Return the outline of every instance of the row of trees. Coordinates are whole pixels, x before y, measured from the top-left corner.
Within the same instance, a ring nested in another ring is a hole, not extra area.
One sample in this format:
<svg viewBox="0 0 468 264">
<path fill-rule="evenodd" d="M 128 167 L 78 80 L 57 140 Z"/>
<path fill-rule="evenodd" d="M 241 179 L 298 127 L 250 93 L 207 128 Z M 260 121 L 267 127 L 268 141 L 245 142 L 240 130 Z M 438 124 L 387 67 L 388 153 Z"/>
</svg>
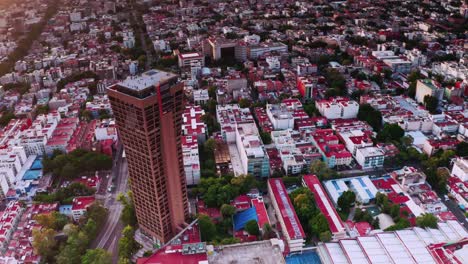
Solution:
<svg viewBox="0 0 468 264">
<path fill-rule="evenodd" d="M 86 214 L 78 224 L 68 223 L 68 218 L 58 213 L 54 213 L 41 215 L 37 215 L 35 218 L 42 227 L 33 230 L 33 246 L 35 253 L 41 255 L 44 259 L 46 263 L 69 264 L 79 264 L 83 263 L 94 264 L 106 264 L 112 262 L 110 254 L 102 250 L 88 250 L 90 243 L 97 235 L 98 231 L 103 225 L 107 215 L 107 209 L 96 203 L 90 206 Z M 60 239 L 60 234 L 66 235 L 66 240 Z"/>
<path fill-rule="evenodd" d="M 258 187 L 258 184 L 255 178 L 250 175 L 241 175 L 237 177 L 233 177 L 233 175 L 225 175 L 218 178 L 213 177 L 207 178 L 202 178 L 198 186 L 192 190 L 195 195 L 199 195 L 203 200 L 208 207 L 214 207 L 219 208 L 224 204 L 228 204 L 236 197 L 241 194 L 247 193 L 249 191 L 253 188 Z"/>
<path fill-rule="evenodd" d="M 315 205 L 315 201 L 313 195 L 308 188 L 302 187 L 297 189 L 290 194 L 290 198 L 293 204 L 294 208 L 304 230 L 307 235 L 308 239 L 315 237 L 325 242 L 331 240 L 331 233 L 329 227 L 328 222 L 323 214 L 319 210 Z"/>
<path fill-rule="evenodd" d="M 81 196 L 86 196 L 93 195 L 96 190 L 92 189 L 81 183 L 76 182 L 62 188 L 58 188 L 55 192 L 49 193 L 39 193 L 34 196 L 34 201 L 44 203 L 51 203 L 58 202 L 63 205 L 64 204 L 71 204 L 74 197 Z"/>
<path fill-rule="evenodd" d="M 120 218 L 121 222 L 125 225 L 125 227 L 122 232 L 122 236 L 119 240 L 118 246 L 119 248 L 119 264 L 123 264 L 130 263 L 130 259 L 136 252 L 141 246 L 136 241 L 134 237 L 135 235 L 135 231 L 138 225 L 136 215 L 133 199 L 133 195 L 131 191 L 128 191 L 126 195 L 120 193 L 117 197 L 117 199 L 123 206 L 122 212 Z"/>
<path fill-rule="evenodd" d="M 60 179 L 72 180 L 84 173 L 94 173 L 95 171 L 106 170 L 110 170 L 112 167 L 112 158 L 106 155 L 91 151 L 81 149 L 77 149 L 67 154 L 56 152 L 50 158 L 46 156 L 43 160 L 43 169 L 45 173 L 51 172 L 55 176 L 62 178 Z"/>
</svg>

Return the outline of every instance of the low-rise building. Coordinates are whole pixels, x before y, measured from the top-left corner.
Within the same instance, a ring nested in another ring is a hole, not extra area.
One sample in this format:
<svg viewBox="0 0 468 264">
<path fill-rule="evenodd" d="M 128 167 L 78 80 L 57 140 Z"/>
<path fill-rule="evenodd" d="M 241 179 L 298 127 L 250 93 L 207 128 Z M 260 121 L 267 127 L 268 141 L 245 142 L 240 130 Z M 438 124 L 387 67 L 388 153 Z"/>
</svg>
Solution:
<svg viewBox="0 0 468 264">
<path fill-rule="evenodd" d="M 282 180 L 278 178 L 273 178 L 268 180 L 268 192 L 270 195 L 273 207 L 284 236 L 286 242 L 288 246 L 290 252 L 299 252 L 303 249 L 305 241 L 305 234 L 291 202 L 285 186 L 284 185 Z"/>
<path fill-rule="evenodd" d="M 302 185 L 310 190 L 314 196 L 314 200 L 317 206 L 321 212 L 326 218 L 330 228 L 331 234 L 332 232 L 333 239 L 339 239 L 347 237 L 345 227 L 333 204 L 331 202 L 328 196 L 320 183 L 319 179 L 314 175 L 304 175 L 302 181 Z"/>
<path fill-rule="evenodd" d="M 351 190 L 356 194 L 356 200 L 364 204 L 367 204 L 374 200 L 376 195 L 378 191 L 368 176 L 359 176 L 361 177 L 356 177 L 339 179 L 326 181 L 325 180 L 324 185 L 327 191 L 335 205 L 337 204 L 339 198 L 343 192 Z"/>
<path fill-rule="evenodd" d="M 71 213 L 72 211 L 72 217 L 74 221 L 78 221 L 86 212 L 88 207 L 92 205 L 95 201 L 95 197 L 93 196 L 85 196 L 81 197 L 77 197 L 73 199 Z"/>
</svg>

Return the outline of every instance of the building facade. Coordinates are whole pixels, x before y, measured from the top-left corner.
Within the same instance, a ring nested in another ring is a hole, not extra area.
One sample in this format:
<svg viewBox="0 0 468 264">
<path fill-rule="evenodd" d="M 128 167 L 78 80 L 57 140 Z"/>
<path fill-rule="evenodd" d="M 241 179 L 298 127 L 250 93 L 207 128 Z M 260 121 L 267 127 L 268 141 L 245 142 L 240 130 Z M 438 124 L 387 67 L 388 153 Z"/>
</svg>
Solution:
<svg viewBox="0 0 468 264">
<path fill-rule="evenodd" d="M 143 232 L 151 236 L 159 243 L 164 243 L 170 240 L 178 231 L 180 226 L 184 224 L 188 214 L 188 205 L 186 183 L 181 145 L 181 137 L 182 113 L 184 109 L 183 94 L 183 84 L 177 82 L 177 76 L 170 73 L 154 70 L 150 70 L 137 77 L 131 77 L 108 88 L 108 94 L 115 117 L 120 138 L 125 148 L 131 186 L 133 193 L 137 219 Z"/>
</svg>

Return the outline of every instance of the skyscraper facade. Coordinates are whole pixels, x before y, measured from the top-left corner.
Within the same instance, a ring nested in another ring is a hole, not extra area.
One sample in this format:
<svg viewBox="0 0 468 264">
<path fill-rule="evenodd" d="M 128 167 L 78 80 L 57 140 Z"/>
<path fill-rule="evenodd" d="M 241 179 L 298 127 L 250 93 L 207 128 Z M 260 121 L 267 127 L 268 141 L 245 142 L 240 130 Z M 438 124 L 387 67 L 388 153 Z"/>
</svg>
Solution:
<svg viewBox="0 0 468 264">
<path fill-rule="evenodd" d="M 181 145 L 181 134 L 182 114 L 184 107 L 183 83 L 177 83 L 177 76 L 171 73 L 155 70 L 151 70 L 136 77 L 131 77 L 108 88 L 108 93 L 121 141 L 124 145 L 128 166 L 131 190 L 132 190 L 138 223 L 143 232 L 155 238 L 161 243 L 167 242 L 179 231 L 179 227 L 184 224 L 188 214 L 188 203 Z"/>
</svg>

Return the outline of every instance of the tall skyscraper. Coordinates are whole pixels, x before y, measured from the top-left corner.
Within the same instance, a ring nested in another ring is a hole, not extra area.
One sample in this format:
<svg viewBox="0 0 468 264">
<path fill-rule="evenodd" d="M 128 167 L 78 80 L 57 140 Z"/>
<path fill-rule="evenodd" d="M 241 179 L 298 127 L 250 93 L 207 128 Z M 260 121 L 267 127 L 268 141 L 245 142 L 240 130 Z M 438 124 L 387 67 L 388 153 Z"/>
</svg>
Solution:
<svg viewBox="0 0 468 264">
<path fill-rule="evenodd" d="M 115 117 L 120 138 L 124 146 L 128 165 L 131 189 L 133 193 L 137 219 L 140 227 L 147 234 L 164 243 L 171 239 L 179 230 L 178 228 L 184 223 L 188 215 L 188 205 L 186 183 L 184 172 L 181 144 L 181 135 L 182 113 L 184 108 L 183 97 L 183 84 L 177 82 L 177 76 L 171 73 L 155 70 L 151 70 L 136 77 L 131 77 L 108 88 L 108 94 Z"/>
</svg>

